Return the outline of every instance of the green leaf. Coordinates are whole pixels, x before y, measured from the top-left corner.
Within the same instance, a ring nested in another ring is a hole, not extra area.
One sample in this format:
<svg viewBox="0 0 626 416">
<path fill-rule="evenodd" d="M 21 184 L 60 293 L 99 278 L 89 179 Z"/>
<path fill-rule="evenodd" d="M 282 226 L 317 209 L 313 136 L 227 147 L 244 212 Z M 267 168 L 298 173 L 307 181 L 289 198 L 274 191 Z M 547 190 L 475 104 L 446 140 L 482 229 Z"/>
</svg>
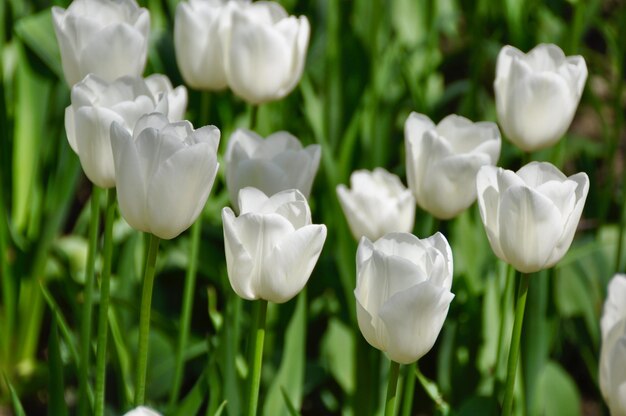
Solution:
<svg viewBox="0 0 626 416">
<path fill-rule="evenodd" d="M 283 392 L 295 408 L 300 408 L 302 401 L 302 397 L 306 358 L 305 354 L 307 318 L 306 307 L 306 289 L 299 294 L 294 313 L 286 330 L 282 361 L 279 369 L 268 391 L 263 411 L 265 415 L 277 416 L 290 414 L 283 398 Z"/>
<path fill-rule="evenodd" d="M 571 376 L 558 364 L 554 362 L 548 362 L 541 374 L 535 387 L 536 399 L 530 414 L 547 416 L 558 415 L 581 415 L 581 398 L 575 383 Z"/>
<path fill-rule="evenodd" d="M 8 386 L 10 391 L 11 401 L 13 406 L 13 410 L 15 414 L 15 416 L 26 416 L 26 414 L 21 403 L 18 395 L 11 383 L 9 382 L 8 378 L 4 374 L 5 381 Z"/>
<path fill-rule="evenodd" d="M 349 395 L 353 393 L 355 387 L 354 378 L 354 354 L 355 348 L 354 344 L 353 331 L 339 320 L 335 318 L 331 318 L 321 344 L 322 356 L 326 363 L 326 367 L 333 377 L 342 388 Z"/>
<path fill-rule="evenodd" d="M 48 343 L 48 358 L 49 380 L 49 386 L 48 390 L 49 394 L 48 413 L 51 416 L 63 416 L 68 414 L 64 396 L 64 387 L 63 364 L 60 351 L 60 341 L 58 335 L 57 321 L 55 316 L 52 317 L 50 335 Z"/>
<path fill-rule="evenodd" d="M 15 23 L 15 31 L 19 37 L 62 81 L 64 77 L 61 60 L 60 51 L 54 31 L 51 13 L 49 8 L 36 14 L 26 16 L 22 18 Z"/>
<path fill-rule="evenodd" d="M 208 384 L 206 381 L 206 375 L 204 372 L 196 382 L 192 389 L 178 406 L 176 410 L 175 416 L 182 416 L 198 414 L 198 411 L 208 393 Z"/>
</svg>

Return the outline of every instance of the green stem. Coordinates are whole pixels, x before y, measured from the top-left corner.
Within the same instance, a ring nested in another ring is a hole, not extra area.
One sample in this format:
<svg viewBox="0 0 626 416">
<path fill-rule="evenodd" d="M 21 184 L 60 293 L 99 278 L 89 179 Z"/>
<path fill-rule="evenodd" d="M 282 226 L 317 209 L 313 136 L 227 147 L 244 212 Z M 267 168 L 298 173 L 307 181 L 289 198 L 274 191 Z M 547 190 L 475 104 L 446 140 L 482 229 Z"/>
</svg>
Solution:
<svg viewBox="0 0 626 416">
<path fill-rule="evenodd" d="M 517 300 L 515 310 L 515 316 L 507 367 L 507 376 L 505 392 L 503 404 L 503 415 L 511 415 L 513 402 L 514 388 L 516 376 L 517 365 L 519 357 L 520 347 L 520 342 L 529 282 L 529 274 L 522 273 L 519 279 L 519 284 L 517 294 Z"/>
<path fill-rule="evenodd" d="M 515 278 L 515 271 L 509 264 L 502 263 L 506 265 L 503 272 L 505 282 L 503 291 L 501 295 L 500 310 L 500 319 L 498 343 L 496 354 L 496 359 L 494 367 L 494 374 L 497 384 L 500 371 L 500 364 L 504 338 L 505 338 L 504 333 L 506 328 L 507 318 L 507 308 L 511 294 L 512 288 L 512 283 Z"/>
<path fill-rule="evenodd" d="M 110 285 L 111 264 L 112 258 L 112 231 L 115 215 L 116 189 L 111 188 L 107 190 L 107 203 L 105 219 L 103 250 L 103 260 L 100 290 L 100 297 L 98 323 L 96 369 L 95 403 L 94 414 L 97 416 L 102 416 L 104 412 L 105 384 L 106 368 L 106 354 L 108 331 L 108 316 Z"/>
<path fill-rule="evenodd" d="M 413 402 L 415 387 L 415 382 L 416 378 L 415 373 L 417 370 L 416 363 L 411 363 L 407 368 L 405 379 L 404 389 L 402 395 L 402 416 L 410 416 L 412 413 Z"/>
<path fill-rule="evenodd" d="M 150 240 L 145 269 L 145 273 L 143 283 L 140 316 L 138 351 L 138 359 L 136 379 L 135 406 L 143 405 L 145 401 L 145 389 L 148 354 L 148 342 L 150 321 L 151 303 L 153 287 L 154 282 L 157 256 L 160 239 L 154 235 L 150 235 Z"/>
<path fill-rule="evenodd" d="M 255 129 L 257 125 L 258 105 L 250 104 L 249 107 L 249 127 L 250 131 Z"/>
<path fill-rule="evenodd" d="M 194 297 L 194 290 L 197 272 L 197 260 L 199 248 L 202 224 L 200 216 L 191 227 L 191 236 L 189 258 L 189 262 L 187 270 L 183 298 L 183 304 L 178 341 L 178 345 L 176 353 L 176 360 L 174 378 L 169 404 L 169 408 L 172 409 L 179 396 L 182 381 L 183 367 L 183 355 L 188 339 L 192 308 Z"/>
<path fill-rule="evenodd" d="M 385 412 L 385 416 L 392 416 L 395 414 L 396 400 L 396 395 L 400 365 L 400 364 L 394 361 L 390 361 L 390 368 L 388 378 L 388 384 L 386 397 Z"/>
<path fill-rule="evenodd" d="M 88 373 L 89 365 L 92 318 L 93 294 L 94 277 L 96 252 L 98 241 L 98 234 L 100 218 L 99 205 L 101 193 L 101 188 L 94 185 L 92 189 L 90 211 L 90 218 L 87 262 L 85 276 L 84 301 L 82 315 L 80 338 L 79 388 L 79 395 L 78 414 L 89 414 L 87 393 L 88 387 Z"/>
<path fill-rule="evenodd" d="M 416 362 L 414 375 L 420 383 L 428 395 L 433 401 L 436 405 L 439 411 L 438 413 L 442 415 L 446 415 L 450 414 L 450 408 L 449 404 L 445 401 L 437 385 L 434 381 L 430 380 L 424 376 L 421 372 Z"/>
<path fill-rule="evenodd" d="M 252 370 L 251 377 L 251 381 L 249 393 L 248 410 L 248 416 L 255 416 L 257 413 L 257 409 L 259 393 L 261 373 L 266 320 L 267 304 L 266 300 L 261 299 L 255 302 L 255 309 L 254 313 L 255 317 L 254 347 L 251 366 Z"/>
</svg>

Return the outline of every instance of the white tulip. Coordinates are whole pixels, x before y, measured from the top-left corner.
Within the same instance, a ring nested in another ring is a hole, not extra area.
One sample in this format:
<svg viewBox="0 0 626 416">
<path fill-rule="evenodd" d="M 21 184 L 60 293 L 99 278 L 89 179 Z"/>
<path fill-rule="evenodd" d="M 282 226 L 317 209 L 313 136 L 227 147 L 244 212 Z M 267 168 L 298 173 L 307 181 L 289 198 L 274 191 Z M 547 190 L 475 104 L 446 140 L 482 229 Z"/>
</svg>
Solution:
<svg viewBox="0 0 626 416">
<path fill-rule="evenodd" d="M 609 283 L 601 321 L 602 343 L 599 364 L 599 379 L 601 392 L 613 416 L 626 416 L 626 275 L 618 274 L 613 277 Z"/>
<path fill-rule="evenodd" d="M 325 225 L 312 224 L 310 209 L 306 199 L 302 193 L 294 189 L 280 192 L 268 198 L 263 192 L 255 188 L 243 188 L 239 194 L 240 216 L 236 217 L 233 211 L 228 207 L 222 210 L 227 271 L 232 288 L 239 296 L 247 300 L 262 299 L 278 303 L 286 302 L 298 294 L 307 282 L 321 252 L 327 233 Z"/>
<path fill-rule="evenodd" d="M 304 148 L 300 142 L 295 136 L 283 131 L 272 134 L 265 139 L 250 130 L 238 129 L 231 135 L 225 155 L 226 171 L 226 181 L 231 201 L 236 212 L 240 211 L 237 205 L 239 191 L 245 187 L 254 187 L 269 195 L 288 189 L 298 189 L 304 196 L 308 198 L 320 161 L 321 149 L 320 145 L 310 145 Z"/>
<path fill-rule="evenodd" d="M 450 304 L 455 295 L 450 292 L 453 275 L 453 262 L 451 249 L 445 237 L 440 233 L 421 240 L 411 234 L 405 233 L 391 233 L 372 243 L 366 236 L 361 239 L 357 253 L 357 284 L 354 292 L 356 297 L 358 325 L 365 339 L 374 347 L 387 353 L 390 359 L 401 364 L 408 364 L 416 361 L 428 352 L 433 346 L 446 318 Z"/>
<path fill-rule="evenodd" d="M 124 414 L 124 416 L 161 416 L 161 414 L 147 407 L 143 406 L 140 406 Z"/>
<path fill-rule="evenodd" d="M 353 236 L 358 240 L 363 236 L 371 240 L 376 240 L 389 232 L 409 232 L 413 229 L 415 213 L 415 200 L 410 191 L 403 185 L 398 176 L 390 173 L 382 168 L 377 168 L 372 172 L 365 170 L 359 170 L 352 173 L 350 178 L 351 190 L 342 184 L 338 185 L 336 191 L 345 216 Z"/>
<path fill-rule="evenodd" d="M 309 20 L 304 16 L 288 16 L 285 10 L 278 3 L 267 1 L 248 4 L 238 3 L 229 4 L 228 14 L 219 29 L 225 74 L 228 84 L 235 94 L 252 104 L 257 104 L 282 98 L 292 91 L 299 81 L 303 71 L 310 34 Z"/>
<path fill-rule="evenodd" d="M 580 219 L 589 188 L 589 178 L 584 172 L 567 177 L 554 166 L 548 163 L 531 162 L 516 172 L 490 166 L 481 167 L 477 177 L 477 191 L 481 218 L 486 230 L 489 241 L 496 256 L 505 261 L 521 272 L 530 273 L 551 267 L 557 263 L 565 254 L 570 246 Z"/>
<path fill-rule="evenodd" d="M 88 74 L 92 73 L 109 82 L 126 75 L 133 76 L 141 76 L 146 63 L 150 22 L 149 11 L 144 8 L 139 8 L 135 0 L 74 0 L 67 9 L 52 7 L 53 24 L 60 49 L 64 74 L 69 87 L 80 81 Z"/>
<path fill-rule="evenodd" d="M 115 169 L 110 140 L 110 124 L 115 121 L 131 133 L 139 117 L 152 112 L 162 112 L 175 117 L 184 112 L 187 94 L 185 87 L 179 87 L 173 90 L 170 81 L 163 75 L 154 75 L 145 80 L 138 77 L 121 77 L 110 83 L 91 74 L 71 88 L 71 105 L 65 109 L 65 125 L 68 141 L 71 147 L 79 157 L 85 174 L 95 184 L 104 188 L 114 187 L 116 183 Z"/>
<path fill-rule="evenodd" d="M 407 182 L 420 207 L 439 219 L 451 219 L 466 209 L 476 200 L 476 175 L 481 166 L 495 164 L 499 158 L 501 146 L 500 132 L 494 122 L 480 122 L 474 123 L 463 117 L 455 115 L 448 115 L 437 126 L 425 115 L 412 112 L 405 122 L 405 135 Z"/>
<path fill-rule="evenodd" d="M 187 120 L 170 124 L 164 114 L 154 113 L 139 119 L 131 136 L 125 127 L 115 122 L 111 125 L 111 141 L 117 176 L 117 185 L 119 208 L 122 215 L 129 225 L 138 230 L 151 233 L 163 239 L 174 238 L 190 226 L 197 218 L 206 202 L 218 169 L 217 154 L 220 132 L 215 126 L 208 126 L 193 130 L 193 126 Z"/>
<path fill-rule="evenodd" d="M 205 90 L 218 90 L 226 88 L 227 83 L 223 60 L 223 50 L 219 35 L 219 27 L 227 23 L 231 7 L 236 7 L 244 2 L 233 1 L 230 5 L 223 0 L 191 0 L 180 2 L 177 7 L 174 28 L 174 41 L 177 64 L 186 83 L 193 88 Z"/>
<path fill-rule="evenodd" d="M 526 54 L 511 46 L 504 46 L 498 55 L 494 88 L 499 123 L 507 137 L 517 146 L 528 152 L 551 146 L 561 138 L 571 124 L 583 91 L 587 76 L 587 68 L 583 56 L 566 56 L 558 46 L 551 44 L 540 44 Z"/>
</svg>

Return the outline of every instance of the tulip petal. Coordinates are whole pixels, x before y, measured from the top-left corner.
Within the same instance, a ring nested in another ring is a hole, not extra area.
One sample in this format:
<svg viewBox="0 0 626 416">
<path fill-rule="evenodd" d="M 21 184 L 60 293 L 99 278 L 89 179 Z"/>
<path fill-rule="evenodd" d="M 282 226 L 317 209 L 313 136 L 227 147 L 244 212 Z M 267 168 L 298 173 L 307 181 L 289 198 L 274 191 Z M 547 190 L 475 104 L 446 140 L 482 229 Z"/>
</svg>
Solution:
<svg viewBox="0 0 626 416">
<path fill-rule="evenodd" d="M 382 342 L 378 337 L 376 329 L 374 325 L 374 321 L 376 320 L 380 321 L 380 318 L 372 316 L 364 307 L 361 303 L 357 294 L 356 289 L 355 291 L 357 315 L 357 322 L 360 330 L 362 334 L 368 343 L 372 346 L 380 350 L 384 350 L 384 346 Z"/>
<path fill-rule="evenodd" d="M 339 201 L 350 229 L 354 237 L 358 239 L 364 236 L 371 240 L 374 240 L 380 237 L 378 230 L 373 228 L 375 224 L 365 212 L 363 208 L 365 206 L 356 201 L 353 193 L 345 185 L 341 184 L 337 186 L 336 190 Z"/>
<path fill-rule="evenodd" d="M 501 197 L 501 201 L 499 213 L 499 233 L 501 249 L 505 256 L 504 260 L 508 262 L 521 272 L 530 273 L 538 271 L 544 268 L 561 235 L 564 222 L 559 211 L 549 199 L 527 187 L 522 186 L 508 188 Z"/>
<path fill-rule="evenodd" d="M 431 349 L 435 342 L 446 318 L 450 303 L 455 296 L 449 291 L 428 282 L 424 282 L 400 292 L 389 298 L 380 311 L 380 318 L 384 324 L 386 338 L 384 343 L 385 349 L 390 359 L 401 364 L 408 364 L 414 362 L 423 356 Z"/>
<path fill-rule="evenodd" d="M 265 261 L 265 274 L 267 278 L 259 288 L 259 297 L 278 303 L 283 303 L 291 299 L 300 292 L 308 280 L 317 262 L 326 238 L 326 225 L 307 225 L 287 235 L 280 240 L 269 254 L 269 256 Z"/>
<path fill-rule="evenodd" d="M 516 173 L 524 182 L 525 184 L 534 189 L 549 181 L 564 182 L 567 178 L 560 170 L 550 163 L 544 162 L 532 162 L 519 169 Z"/>
<path fill-rule="evenodd" d="M 610 281 L 607 288 L 607 296 L 603 308 L 602 317 L 600 323 L 602 334 L 602 339 L 606 338 L 610 330 L 614 326 L 620 321 L 626 319 L 626 275 L 622 274 L 616 274 Z"/>
<path fill-rule="evenodd" d="M 259 273 L 259 269 L 254 270 L 254 261 L 239 238 L 239 234 L 243 231 L 240 226 L 240 222 L 235 218 L 235 214 L 228 206 L 222 209 L 222 218 L 224 233 L 225 253 L 229 280 L 234 291 L 241 297 L 248 300 L 258 299 L 258 295 L 252 289 L 253 272 Z"/>
<path fill-rule="evenodd" d="M 217 172 L 217 161 L 216 156 L 208 143 L 200 143 L 190 146 L 186 146 L 161 163 L 154 176 L 149 179 L 148 198 L 148 219 L 152 233 L 163 239 L 172 239 L 188 228 L 197 218 L 205 204 Z"/>
<path fill-rule="evenodd" d="M 78 149 L 76 141 L 75 124 L 74 115 L 74 111 L 71 105 L 66 107 L 65 111 L 64 122 L 66 131 L 66 135 L 68 142 L 74 153 L 78 153 Z"/>
<path fill-rule="evenodd" d="M 406 158 L 407 182 L 418 202 L 422 193 L 422 179 L 425 175 L 428 159 L 427 152 L 424 151 L 424 136 L 427 131 L 435 128 L 435 124 L 425 115 L 412 112 L 407 119 L 404 126 L 404 130 L 406 153 Z"/>
<path fill-rule="evenodd" d="M 134 228 L 140 231 L 149 232 L 150 228 L 147 220 L 148 218 L 146 210 L 146 195 L 147 189 L 146 178 L 142 169 L 140 157 L 131 134 L 121 125 L 117 123 L 113 123 L 110 130 L 111 144 L 115 165 L 116 173 L 118 178 L 117 189 L 119 209 L 126 222 Z"/>
<path fill-rule="evenodd" d="M 238 196 L 238 204 L 241 208 L 241 214 L 252 212 L 259 212 L 262 208 L 264 204 L 269 200 L 268 196 L 262 191 L 257 188 L 253 187 L 244 187 L 239 191 Z"/>
<path fill-rule="evenodd" d="M 439 257 L 441 257 L 443 269 L 440 273 L 434 272 L 430 272 L 431 282 L 448 290 L 451 289 L 453 274 L 453 257 L 451 248 L 445 236 L 441 232 L 437 232 L 433 235 L 425 239 L 426 243 L 432 246 L 432 247 Z"/>
<path fill-rule="evenodd" d="M 141 76 L 146 62 L 146 39 L 134 28 L 127 24 L 113 24 L 103 28 L 98 34 L 85 44 L 80 54 L 80 73 L 93 73 L 110 82 L 124 75 Z"/>
<path fill-rule="evenodd" d="M 284 189 L 283 183 L 287 173 L 271 161 L 255 159 L 241 160 L 235 169 L 232 170 L 228 181 L 229 193 L 231 197 L 231 202 L 238 190 L 247 187 L 253 187 L 258 189 L 271 196 L 279 192 Z M 238 201 L 235 197 L 234 201 Z"/>
</svg>

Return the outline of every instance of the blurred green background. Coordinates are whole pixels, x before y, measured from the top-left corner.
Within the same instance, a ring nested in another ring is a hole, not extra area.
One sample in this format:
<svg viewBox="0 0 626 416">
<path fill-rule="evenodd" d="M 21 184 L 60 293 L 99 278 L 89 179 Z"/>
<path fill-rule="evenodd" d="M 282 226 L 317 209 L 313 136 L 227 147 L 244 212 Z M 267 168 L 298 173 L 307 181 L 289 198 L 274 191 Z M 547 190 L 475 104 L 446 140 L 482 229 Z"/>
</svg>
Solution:
<svg viewBox="0 0 626 416">
<path fill-rule="evenodd" d="M 569 175 L 585 170 L 592 186 L 574 245 L 554 270 L 540 273 L 531 283 L 523 336 L 516 411 L 533 415 L 608 414 L 598 389 L 599 319 L 609 277 L 624 269 L 623 241 L 626 131 L 624 127 L 624 66 L 626 59 L 626 3 L 619 0 L 524 1 L 396 0 L 282 0 L 289 13 L 308 16 L 312 30 L 305 73 L 298 87 L 284 100 L 259 107 L 256 130 L 263 135 L 282 129 L 295 134 L 304 143 L 322 144 L 322 160 L 310 201 L 315 222 L 327 224 L 329 234 L 323 253 L 304 293 L 292 301 L 270 307 L 260 401 L 266 415 L 290 414 L 290 406 L 307 415 L 336 414 L 367 415 L 380 411 L 386 384 L 387 359 L 364 341 L 355 322 L 355 246 L 334 191 L 356 169 L 383 166 L 405 180 L 403 124 L 411 110 L 426 114 L 436 122 L 451 112 L 476 120 L 496 120 L 493 89 L 496 55 L 506 43 L 527 51 L 540 42 L 557 43 L 568 55 L 583 54 L 590 74 L 572 127 L 556 147 L 532 154 L 531 159 L 551 161 Z M 0 201 L 0 372 L 0 414 L 18 413 L 20 401 L 26 414 L 74 414 L 77 397 L 77 343 L 82 301 L 91 187 L 65 137 L 63 113 L 70 101 L 50 16 L 51 5 L 67 6 L 69 1 L 1 0 L 0 5 Z M 180 397 L 170 398 L 189 239 L 188 233 L 162 244 L 154 292 L 147 394 L 150 405 L 166 414 L 241 414 L 251 307 L 232 292 L 226 274 L 220 211 L 228 202 L 222 167 L 204 212 L 198 279 L 195 287 L 191 337 L 185 354 L 186 364 Z M 451 413 L 460 415 L 497 414 L 512 322 L 510 272 L 491 252 L 475 205 L 457 218 L 439 225 L 452 247 L 455 261 L 454 302 L 434 349 L 419 361 L 420 370 L 439 387 L 416 385 L 413 414 Z M 107 373 L 107 411 L 119 415 L 131 408 L 144 238 L 119 219 L 115 224 L 112 293 Z M 150 10 L 152 27 L 147 73 L 166 73 L 175 85 L 183 84 L 174 56 L 172 30 L 177 0 L 151 0 L 139 2 Z M 233 129 L 247 125 L 249 107 L 229 92 L 209 93 L 208 113 L 201 114 L 201 92 L 191 90 L 187 118 L 195 124 L 207 119 L 222 130 L 221 155 Z M 504 139 L 500 167 L 520 168 L 523 154 Z M 418 209 L 414 234 L 422 238 L 431 234 L 432 217 Z"/>
</svg>

